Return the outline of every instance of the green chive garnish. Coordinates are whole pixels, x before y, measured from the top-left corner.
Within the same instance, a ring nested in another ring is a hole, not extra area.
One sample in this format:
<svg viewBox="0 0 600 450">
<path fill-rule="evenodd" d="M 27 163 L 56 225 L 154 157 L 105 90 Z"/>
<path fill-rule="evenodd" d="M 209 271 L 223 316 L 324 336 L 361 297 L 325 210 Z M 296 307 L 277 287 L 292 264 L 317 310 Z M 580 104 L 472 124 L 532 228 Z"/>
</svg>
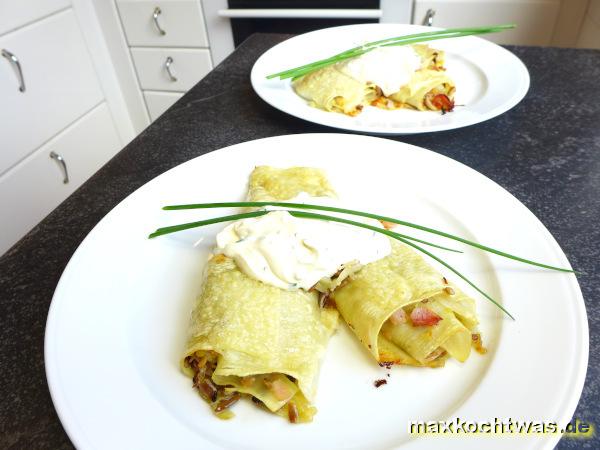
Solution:
<svg viewBox="0 0 600 450">
<path fill-rule="evenodd" d="M 278 202 L 223 202 L 221 203 L 208 203 L 177 205 L 165 206 L 163 210 L 176 210 L 199 209 L 231 207 L 256 207 L 273 206 L 289 208 L 319 210 L 360 216 L 393 223 L 421 230 L 430 233 L 445 237 L 503 257 L 542 268 L 564 272 L 574 273 L 573 270 L 553 266 L 537 262 L 507 253 L 442 231 L 394 218 L 366 212 L 335 207 L 300 203 Z"/>
<path fill-rule="evenodd" d="M 218 203 L 207 203 L 163 206 L 163 210 L 181 210 L 238 207 L 256 207 L 273 206 L 289 208 L 319 210 L 359 216 L 397 224 L 414 228 L 461 242 L 491 253 L 528 264 L 548 269 L 564 272 L 574 272 L 573 270 L 551 266 L 526 259 L 461 238 L 439 230 L 385 216 L 365 212 L 334 207 L 301 203 L 279 202 L 222 202 Z M 295 217 L 337 222 L 368 229 L 388 236 L 416 249 L 435 260 L 453 272 L 514 320 L 514 318 L 505 308 L 456 269 L 435 255 L 414 243 L 415 242 L 454 252 L 462 252 L 396 232 L 343 218 L 303 211 L 282 210 Z M 274 211 L 264 210 L 259 210 L 177 225 L 160 228 L 148 236 L 152 238 L 184 230 L 213 224 L 263 216 Z"/>
<path fill-rule="evenodd" d="M 423 240 L 358 222 L 348 220 L 325 215 L 315 214 L 298 211 L 285 211 L 296 217 L 307 218 L 314 218 L 324 220 L 329 220 L 357 226 L 381 233 L 396 239 L 400 238 L 410 240 L 440 249 L 458 253 L 463 253 L 462 251 L 449 248 Z M 160 228 L 147 237 L 154 238 L 163 235 L 212 224 L 224 222 L 233 221 L 261 216 L 273 211 L 262 210 L 247 213 L 243 213 L 200 221 L 198 221 Z"/>
<path fill-rule="evenodd" d="M 503 25 L 466 28 L 458 28 L 427 32 L 389 38 L 372 42 L 350 49 L 327 58 L 294 68 L 266 76 L 267 79 L 278 78 L 283 79 L 300 77 L 314 71 L 350 58 L 359 56 L 379 47 L 405 45 L 434 40 L 451 38 L 499 32 L 510 29 L 515 28 L 516 24 L 507 24 Z"/>
<path fill-rule="evenodd" d="M 358 226 L 385 234 L 397 240 L 418 250 L 442 264 L 457 275 L 474 288 L 486 298 L 508 315 L 511 319 L 516 320 L 509 312 L 490 296 L 478 287 L 466 277 L 451 266 L 436 256 L 419 246 L 411 242 L 407 239 L 413 240 L 417 240 L 403 235 L 358 222 L 331 216 L 304 212 L 286 211 L 293 216 L 301 218 L 308 218 L 329 221 L 334 221 L 351 225 Z"/>
<path fill-rule="evenodd" d="M 159 236 L 208 225 L 225 222 L 233 221 L 261 216 L 269 213 L 271 211 L 255 211 L 250 213 L 237 214 L 199 221 L 165 227 L 159 228 L 148 236 L 148 238 L 154 238 Z"/>
<path fill-rule="evenodd" d="M 482 290 L 472 282 L 465 276 L 453 267 L 447 263 L 431 253 L 424 249 L 412 243 L 407 241 L 400 238 L 399 240 L 412 247 L 420 251 L 426 255 L 432 258 L 453 272 L 462 279 L 475 289 L 486 298 L 508 315 L 511 319 L 516 320 L 508 311 L 490 296 Z"/>
<path fill-rule="evenodd" d="M 412 247 L 420 251 L 436 260 L 452 271 L 464 280 L 514 320 L 514 318 L 510 313 L 491 297 L 454 268 L 436 256 L 417 245 L 410 242 L 411 240 L 447 250 L 455 251 L 432 243 L 377 227 L 343 218 L 301 211 L 282 210 L 295 217 L 338 222 L 371 230 L 388 236 Z M 268 214 L 273 211 L 262 210 L 245 213 L 237 214 L 172 226 L 160 228 L 148 236 L 150 238 L 198 227 L 224 222 L 256 217 Z M 191 209 L 184 206 L 203 207 L 196 205 L 178 205 L 162 208 L 171 210 L 182 209 Z M 237 202 L 240 203 L 263 203 L 261 202 Z"/>
</svg>

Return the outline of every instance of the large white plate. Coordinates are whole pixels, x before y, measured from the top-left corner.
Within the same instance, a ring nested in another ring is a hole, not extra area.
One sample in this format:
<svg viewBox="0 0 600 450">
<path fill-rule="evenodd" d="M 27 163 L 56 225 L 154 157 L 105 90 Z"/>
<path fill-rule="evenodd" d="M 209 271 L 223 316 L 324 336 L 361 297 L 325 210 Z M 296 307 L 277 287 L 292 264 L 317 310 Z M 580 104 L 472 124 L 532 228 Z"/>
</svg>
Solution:
<svg viewBox="0 0 600 450">
<path fill-rule="evenodd" d="M 216 419 L 179 369 L 178 362 L 184 345 L 190 308 L 199 288 L 200 275 L 218 227 L 192 230 L 151 240 L 145 237 L 157 227 L 226 213 L 226 211 L 161 211 L 164 204 L 239 200 L 244 196 L 248 174 L 257 164 L 318 166 L 326 169 L 343 200 L 357 209 L 376 211 L 434 226 L 554 265 L 568 266 L 568 261 L 553 238 L 531 212 L 498 185 L 466 166 L 428 150 L 380 138 L 332 134 L 279 136 L 235 145 L 191 160 L 152 180 L 115 207 L 88 235 L 71 259 L 57 287 L 48 316 L 45 347 L 47 377 L 54 404 L 68 434 L 78 448 L 238 448 L 249 449 L 424 448 L 441 441 L 445 447 L 479 448 L 484 441 L 488 448 L 550 448 L 560 436 L 507 438 L 415 438 L 408 435 L 408 421 L 454 418 L 473 420 L 504 418 L 566 422 L 574 411 L 584 383 L 588 351 L 587 319 L 581 294 L 574 275 L 535 269 L 466 248 L 466 254 L 444 256 L 504 304 L 518 320 L 510 321 L 476 293 L 483 337 L 490 351 L 484 357 L 474 353 L 464 365 L 451 360 L 444 369 L 393 368 L 387 385 L 375 390 L 373 380 L 385 377 L 386 370 L 376 365 L 343 325 L 332 339 L 324 360 L 316 405 L 319 411 L 313 423 L 294 426 L 243 401 L 235 407 L 236 418 L 228 422 Z"/>
<path fill-rule="evenodd" d="M 395 134 L 407 134 L 440 131 L 463 127 L 485 121 L 505 112 L 517 104 L 525 95 L 529 87 L 529 75 L 526 67 L 514 54 L 487 40 L 471 36 L 460 38 L 432 41 L 429 45 L 445 51 L 447 72 L 456 83 L 456 109 L 451 113 L 443 115 L 438 112 L 431 112 L 404 110 L 388 111 L 369 106 L 356 117 L 321 110 L 311 107 L 293 91 L 290 80 L 265 79 L 268 75 L 330 56 L 355 46 L 380 39 L 432 30 L 432 28 L 405 24 L 363 24 L 329 28 L 300 35 L 280 43 L 263 54 L 256 62 L 251 73 L 252 86 L 259 96 L 269 104 L 282 111 L 308 121 L 337 128 L 368 133 Z"/>
</svg>

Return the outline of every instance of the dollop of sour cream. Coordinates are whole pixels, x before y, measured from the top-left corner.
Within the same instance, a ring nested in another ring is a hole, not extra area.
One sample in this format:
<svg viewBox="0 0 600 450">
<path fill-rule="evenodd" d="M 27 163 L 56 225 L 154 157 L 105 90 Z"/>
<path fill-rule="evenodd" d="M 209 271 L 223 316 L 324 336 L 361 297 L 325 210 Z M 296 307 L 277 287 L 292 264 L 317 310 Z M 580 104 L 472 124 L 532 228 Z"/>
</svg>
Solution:
<svg viewBox="0 0 600 450">
<path fill-rule="evenodd" d="M 420 58 L 411 46 L 399 46 L 379 47 L 364 54 L 358 57 L 343 61 L 338 64 L 338 69 L 347 75 L 362 83 L 370 82 L 380 87 L 385 95 L 387 96 L 399 91 L 401 87 L 409 83 L 414 72 L 420 68 L 421 64 Z"/>
<path fill-rule="evenodd" d="M 322 278 L 332 276 L 346 263 L 357 261 L 361 264 L 367 264 L 387 256 L 391 251 L 390 241 L 385 235 L 369 230 L 349 225 L 312 219 L 303 219 L 294 217 L 285 211 L 275 209 L 266 215 L 242 220 L 232 223 L 217 235 L 217 248 L 226 255 L 234 259 L 239 268 L 247 275 L 268 284 L 285 289 L 309 289 Z M 352 217 L 352 220 L 360 221 L 375 226 L 382 227 L 377 221 Z M 306 201 L 306 196 L 302 196 L 299 201 L 298 197 L 287 202 L 297 202 Z M 312 198 L 310 203 L 325 203 Z M 332 199 L 328 198 L 326 204 L 332 205 Z"/>
</svg>

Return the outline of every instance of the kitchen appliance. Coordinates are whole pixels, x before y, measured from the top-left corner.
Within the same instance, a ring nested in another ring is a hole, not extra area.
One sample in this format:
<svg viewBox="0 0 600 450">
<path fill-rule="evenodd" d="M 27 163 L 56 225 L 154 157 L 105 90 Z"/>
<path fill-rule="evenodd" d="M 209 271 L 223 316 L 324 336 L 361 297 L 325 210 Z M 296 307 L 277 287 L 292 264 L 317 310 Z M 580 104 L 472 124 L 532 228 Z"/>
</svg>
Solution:
<svg viewBox="0 0 600 450">
<path fill-rule="evenodd" d="M 298 34 L 329 27 L 360 23 L 411 23 L 412 0 L 203 0 L 202 4 L 206 21 L 207 31 L 215 64 L 219 62 L 250 35 L 257 32 L 268 33 L 283 33 Z"/>
</svg>

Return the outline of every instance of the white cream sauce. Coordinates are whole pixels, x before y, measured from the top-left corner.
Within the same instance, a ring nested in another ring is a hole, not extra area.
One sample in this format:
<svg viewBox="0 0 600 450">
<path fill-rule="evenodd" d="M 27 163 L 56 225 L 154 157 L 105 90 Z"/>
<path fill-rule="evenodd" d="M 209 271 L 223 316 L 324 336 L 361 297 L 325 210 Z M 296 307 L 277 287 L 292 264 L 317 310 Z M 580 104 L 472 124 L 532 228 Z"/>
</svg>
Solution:
<svg viewBox="0 0 600 450">
<path fill-rule="evenodd" d="M 272 212 L 260 217 L 245 219 L 232 223 L 217 235 L 217 247 L 226 255 L 233 258 L 242 271 L 249 276 L 271 285 L 285 289 L 310 288 L 322 278 L 332 276 L 346 263 L 357 261 L 361 264 L 367 264 L 387 256 L 391 251 L 389 238 L 381 233 L 349 225 L 321 220 L 296 218 L 286 212 L 273 208 Z M 326 198 L 310 198 L 305 194 L 286 201 L 290 202 L 334 205 L 336 199 Z M 345 215 L 346 218 L 382 228 L 378 221 Z M 320 211 L 312 211 L 316 213 L 336 215 L 328 212 Z"/>
<path fill-rule="evenodd" d="M 399 91 L 401 87 L 409 83 L 413 73 L 420 68 L 421 64 L 420 58 L 409 44 L 405 46 L 397 46 L 379 47 L 358 57 L 343 61 L 338 64 L 338 70 L 362 83 L 372 83 L 380 87 L 385 95 L 388 96 Z"/>
</svg>

